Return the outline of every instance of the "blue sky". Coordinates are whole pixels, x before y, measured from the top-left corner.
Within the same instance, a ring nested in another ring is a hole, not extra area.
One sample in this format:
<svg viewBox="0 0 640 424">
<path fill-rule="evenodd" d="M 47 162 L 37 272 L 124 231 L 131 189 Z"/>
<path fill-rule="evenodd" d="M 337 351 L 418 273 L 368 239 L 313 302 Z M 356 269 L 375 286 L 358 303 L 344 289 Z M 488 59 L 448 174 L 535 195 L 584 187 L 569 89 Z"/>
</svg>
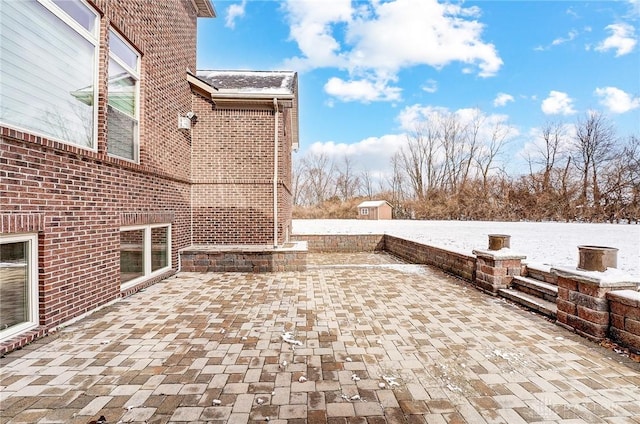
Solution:
<svg viewBox="0 0 640 424">
<path fill-rule="evenodd" d="M 198 24 L 198 69 L 271 70 L 293 70 L 299 73 L 300 119 L 300 156 L 309 151 L 326 154 L 338 160 L 347 155 L 361 168 L 366 168 L 374 174 L 383 174 L 388 170 L 390 157 L 406 142 L 406 134 L 415 128 L 416 122 L 436 109 L 467 116 L 470 109 L 478 109 L 488 121 L 510 126 L 509 140 L 499 160 L 511 173 L 526 172 L 524 156 L 535 150 L 539 128 L 549 121 L 573 124 L 591 109 L 602 111 L 616 127 L 618 136 L 640 135 L 640 0 L 600 1 L 474 1 L 445 3 L 434 0 L 337 0 L 213 1 L 218 14 L 217 19 L 201 19 Z"/>
</svg>

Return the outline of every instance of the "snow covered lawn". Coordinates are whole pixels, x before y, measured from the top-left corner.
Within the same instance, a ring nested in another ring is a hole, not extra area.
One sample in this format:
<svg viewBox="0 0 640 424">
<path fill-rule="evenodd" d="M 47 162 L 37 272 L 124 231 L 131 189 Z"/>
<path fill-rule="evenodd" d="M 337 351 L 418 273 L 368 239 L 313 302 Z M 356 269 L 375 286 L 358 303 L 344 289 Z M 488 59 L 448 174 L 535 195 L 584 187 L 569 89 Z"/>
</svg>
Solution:
<svg viewBox="0 0 640 424">
<path fill-rule="evenodd" d="M 486 249 L 488 245 L 488 234 L 507 234 L 511 236 L 511 250 L 527 256 L 527 262 L 557 266 L 578 266 L 578 245 L 592 245 L 613 247 L 618 248 L 618 268 L 634 276 L 640 276 L 640 225 L 539 222 L 493 222 L 471 221 L 424 221 L 402 220 L 377 221 L 355 220 L 293 220 L 293 234 L 388 234 L 454 251 L 470 254 L 473 249 Z"/>
</svg>

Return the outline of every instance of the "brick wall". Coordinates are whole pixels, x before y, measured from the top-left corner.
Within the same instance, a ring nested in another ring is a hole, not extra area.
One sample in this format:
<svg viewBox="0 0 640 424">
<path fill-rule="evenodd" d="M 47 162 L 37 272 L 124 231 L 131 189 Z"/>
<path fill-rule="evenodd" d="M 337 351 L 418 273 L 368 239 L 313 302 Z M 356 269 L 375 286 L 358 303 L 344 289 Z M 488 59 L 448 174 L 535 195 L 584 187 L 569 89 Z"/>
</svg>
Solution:
<svg viewBox="0 0 640 424">
<path fill-rule="evenodd" d="M 583 336 L 596 341 L 600 341 L 608 336 L 610 323 L 610 306 L 607 299 L 610 292 L 620 290 L 637 290 L 639 284 L 623 277 L 619 279 L 611 278 L 607 279 L 603 274 L 595 272 L 591 273 L 574 269 L 560 268 L 552 268 L 552 272 L 557 275 L 558 287 L 557 308 L 557 323 L 574 331 Z"/>
<path fill-rule="evenodd" d="M 473 256 L 450 251 L 408 240 L 403 239 L 385 234 L 384 239 L 385 250 L 412 263 L 432 265 L 454 275 L 471 282 L 475 281 L 476 258 Z"/>
<path fill-rule="evenodd" d="M 356 235 L 341 234 L 327 235 L 293 234 L 292 240 L 308 242 L 308 252 L 368 252 L 384 250 L 412 263 L 432 265 L 454 275 L 458 276 L 473 283 L 475 276 L 476 258 L 471 255 L 466 255 L 392 236 L 376 234 Z"/>
<path fill-rule="evenodd" d="M 95 0 L 95 4 L 102 14 L 100 43 L 97 153 L 7 128 L 0 129 L 0 188 L 2 223 L 0 231 L 4 234 L 26 231 L 39 233 L 39 262 L 40 324 L 46 330 L 121 296 L 119 269 L 119 228 L 129 222 L 127 216 L 136 216 L 135 222 L 139 224 L 155 222 L 159 216 L 172 220 L 172 265 L 177 267 L 177 250 L 190 244 L 190 133 L 177 129 L 177 117 L 191 109 L 191 91 L 186 79 L 186 68 L 195 69 L 196 12 L 190 0 L 169 0 L 161 2 L 142 0 Z M 107 35 L 110 25 L 126 37 L 141 53 L 140 163 L 136 164 L 107 156 L 107 126 L 104 112 L 107 106 L 106 77 L 108 62 Z"/>
<path fill-rule="evenodd" d="M 181 251 L 181 259 L 182 269 L 186 272 L 251 272 L 260 273 L 264 272 L 301 271 L 306 270 L 307 262 L 307 247 L 304 242 L 286 244 L 284 247 L 272 248 L 274 247 L 265 248 L 258 246 L 243 248 L 219 245 L 215 246 L 192 246 Z"/>
<path fill-rule="evenodd" d="M 189 177 L 189 169 L 190 143 L 189 131 L 177 130 L 177 118 L 191 110 L 191 92 L 186 77 L 186 69 L 196 69 L 196 13 L 190 0 L 168 0 L 161 2 L 151 2 L 144 0 L 97 0 L 96 4 L 99 10 L 105 14 L 100 25 L 104 34 L 101 52 L 101 70 L 106 71 L 108 63 L 108 51 L 106 47 L 106 33 L 110 25 L 123 35 L 142 55 L 141 65 L 140 150 L 140 162 L 154 171 L 167 173 L 173 176 L 184 179 Z M 99 104 L 101 110 L 106 110 L 106 77 L 100 89 Z M 98 122 L 103 132 L 98 142 L 106 142 L 106 122 L 102 114 Z"/>
<path fill-rule="evenodd" d="M 273 244 L 273 211 L 274 133 L 275 123 L 273 107 L 258 105 L 240 105 L 236 108 L 217 108 L 214 103 L 198 94 L 193 94 L 193 108 L 199 118 L 192 131 L 193 137 L 192 160 L 194 244 Z M 291 151 L 290 142 L 285 136 L 283 114 L 280 110 L 279 122 L 278 191 L 278 244 L 283 243 L 290 229 L 292 208 L 289 183 L 291 176 Z"/>
<path fill-rule="evenodd" d="M 357 235 L 321 235 L 295 234 L 290 238 L 295 241 L 307 241 L 308 252 L 342 252 L 346 253 L 357 252 L 369 252 L 385 250 L 384 235 L 377 234 Z"/>
<path fill-rule="evenodd" d="M 636 290 L 620 290 L 607 293 L 607 298 L 609 302 L 610 311 L 610 320 L 611 326 L 609 330 L 610 337 L 615 341 L 629 348 L 640 355 L 640 292 Z"/>
</svg>

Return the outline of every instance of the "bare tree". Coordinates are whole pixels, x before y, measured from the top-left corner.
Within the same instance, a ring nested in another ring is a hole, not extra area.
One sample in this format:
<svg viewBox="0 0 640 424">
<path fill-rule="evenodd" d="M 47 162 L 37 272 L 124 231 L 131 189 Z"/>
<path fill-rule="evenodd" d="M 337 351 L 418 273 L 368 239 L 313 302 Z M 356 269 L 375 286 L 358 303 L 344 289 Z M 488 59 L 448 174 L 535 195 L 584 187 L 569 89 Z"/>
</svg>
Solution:
<svg viewBox="0 0 640 424">
<path fill-rule="evenodd" d="M 429 197 L 431 193 L 442 185 L 444 176 L 442 139 L 441 135 L 440 120 L 432 118 L 417 125 L 413 132 L 407 135 L 407 143 L 400 152 L 397 165 L 403 169 L 413 190 L 414 197 L 420 201 Z"/>
<path fill-rule="evenodd" d="M 334 164 L 325 153 L 309 153 L 295 166 L 294 175 L 294 188 L 296 204 L 301 205 L 315 205 L 320 203 L 332 196 L 335 192 L 334 169 Z"/>
<path fill-rule="evenodd" d="M 463 189 L 470 175 L 474 161 L 478 163 L 478 151 L 482 149 L 482 132 L 486 122 L 486 117 L 478 108 L 474 109 L 472 118 L 465 128 L 464 135 L 466 143 L 465 150 L 466 150 L 466 154 L 461 164 L 462 168 L 461 189 Z"/>
<path fill-rule="evenodd" d="M 292 180 L 292 189 L 293 205 L 304 205 L 304 194 L 306 181 L 305 176 L 304 162 L 296 156 L 293 161 Z"/>
<path fill-rule="evenodd" d="M 370 172 L 368 168 L 366 168 L 361 171 L 360 177 L 361 185 L 361 191 L 368 199 L 372 199 L 374 191 L 373 186 L 373 177 Z"/>
<path fill-rule="evenodd" d="M 632 136 L 620 152 L 608 164 L 604 169 L 602 193 L 601 193 L 604 205 L 604 210 L 607 220 L 614 222 L 620 222 L 620 220 L 625 219 L 629 222 L 637 221 L 640 216 L 640 138 Z"/>
<path fill-rule="evenodd" d="M 529 155 L 528 159 L 531 175 L 534 175 L 533 165 L 541 167 L 542 176 L 541 189 L 544 193 L 550 189 L 552 172 L 558 161 L 563 159 L 562 147 L 565 142 L 566 134 L 565 127 L 562 122 L 557 121 L 555 122 L 546 122 L 541 131 L 542 139 L 542 144 L 536 144 L 535 158 Z"/>
<path fill-rule="evenodd" d="M 478 167 L 482 180 L 482 187 L 483 193 L 487 193 L 489 172 L 495 168 L 495 159 L 500 155 L 509 135 L 511 131 L 511 127 L 507 124 L 501 121 L 495 121 L 486 140 L 479 148 L 473 148 L 478 151 L 474 153 L 472 157 L 475 161 Z"/>
<path fill-rule="evenodd" d="M 598 215 L 601 199 L 599 180 L 599 172 L 612 157 L 613 150 L 616 146 L 614 128 L 603 114 L 597 111 L 589 111 L 585 118 L 578 120 L 576 124 L 575 142 L 576 146 L 576 165 L 581 173 L 582 179 L 581 202 L 586 211 L 590 205 L 593 209 L 587 218 L 592 219 L 594 213 Z"/>
<path fill-rule="evenodd" d="M 471 160 L 470 153 L 465 143 L 467 127 L 457 115 L 452 113 L 440 115 L 441 138 L 444 154 L 444 174 L 446 189 L 453 193 L 457 193 L 459 189 L 466 181 L 467 176 L 464 172 Z"/>
<path fill-rule="evenodd" d="M 627 165 L 626 178 L 630 186 L 628 195 L 629 201 L 625 212 L 625 216 L 630 224 L 633 220 L 637 223 L 640 219 L 640 136 L 634 135 L 630 137 L 628 142 L 623 151 L 622 155 L 627 161 Z"/>
<path fill-rule="evenodd" d="M 414 197 L 421 200 L 425 197 L 427 181 L 426 169 L 427 163 L 427 157 L 425 145 L 425 138 L 422 130 L 419 126 L 413 133 L 407 136 L 407 143 L 400 151 L 400 153 L 392 158 L 392 164 L 394 168 L 393 179 L 397 178 L 396 170 L 401 169 L 405 172 L 413 189 Z M 393 190 L 394 184 L 391 185 Z"/>
<path fill-rule="evenodd" d="M 394 213 L 396 217 L 401 217 L 406 218 L 409 214 L 406 207 L 407 199 L 405 187 L 404 168 L 402 156 L 400 153 L 396 153 L 391 157 L 392 172 L 389 184 L 391 191 L 391 197 L 390 202 L 394 208 Z"/>
<path fill-rule="evenodd" d="M 357 195 L 361 185 L 360 177 L 355 173 L 351 157 L 344 155 L 340 164 L 337 168 L 336 185 L 337 192 L 343 201 L 345 201 Z"/>
</svg>

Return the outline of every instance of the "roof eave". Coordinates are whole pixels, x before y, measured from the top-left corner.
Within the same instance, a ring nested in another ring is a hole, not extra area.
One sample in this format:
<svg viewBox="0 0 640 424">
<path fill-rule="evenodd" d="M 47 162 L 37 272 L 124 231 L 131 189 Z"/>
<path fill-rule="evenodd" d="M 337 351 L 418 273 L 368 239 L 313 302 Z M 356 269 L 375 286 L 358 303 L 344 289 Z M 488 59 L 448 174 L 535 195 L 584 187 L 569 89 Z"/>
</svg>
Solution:
<svg viewBox="0 0 640 424">
<path fill-rule="evenodd" d="M 221 91 L 207 82 L 193 74 L 192 72 L 187 72 L 187 81 L 192 85 L 210 94 L 212 101 L 217 99 L 222 100 L 263 100 L 272 102 L 274 98 L 286 100 L 292 100 L 296 97 L 293 93 L 277 92 L 255 92 L 229 91 Z"/>
<path fill-rule="evenodd" d="M 194 75 L 192 72 L 187 72 L 187 80 L 191 86 L 197 89 L 202 93 L 208 94 L 211 100 L 215 102 L 225 103 L 239 103 L 246 102 L 266 104 L 273 104 L 273 99 L 284 100 L 290 101 L 295 110 L 296 115 L 292 137 L 292 145 L 294 150 L 297 150 L 299 146 L 299 131 L 297 119 L 297 98 L 296 94 L 286 93 L 229 93 L 231 92 L 222 93 L 215 87 Z"/>
<path fill-rule="evenodd" d="M 192 0 L 197 12 L 198 17 L 210 18 L 214 18 L 217 16 L 215 8 L 210 0 Z"/>
<path fill-rule="evenodd" d="M 224 92 L 216 91 L 211 92 L 211 98 L 214 100 L 218 99 L 221 100 L 229 99 L 230 100 L 260 100 L 273 101 L 274 98 L 278 99 L 287 100 L 294 100 L 294 95 L 290 93 L 265 93 L 234 91 L 228 91 Z"/>
</svg>

